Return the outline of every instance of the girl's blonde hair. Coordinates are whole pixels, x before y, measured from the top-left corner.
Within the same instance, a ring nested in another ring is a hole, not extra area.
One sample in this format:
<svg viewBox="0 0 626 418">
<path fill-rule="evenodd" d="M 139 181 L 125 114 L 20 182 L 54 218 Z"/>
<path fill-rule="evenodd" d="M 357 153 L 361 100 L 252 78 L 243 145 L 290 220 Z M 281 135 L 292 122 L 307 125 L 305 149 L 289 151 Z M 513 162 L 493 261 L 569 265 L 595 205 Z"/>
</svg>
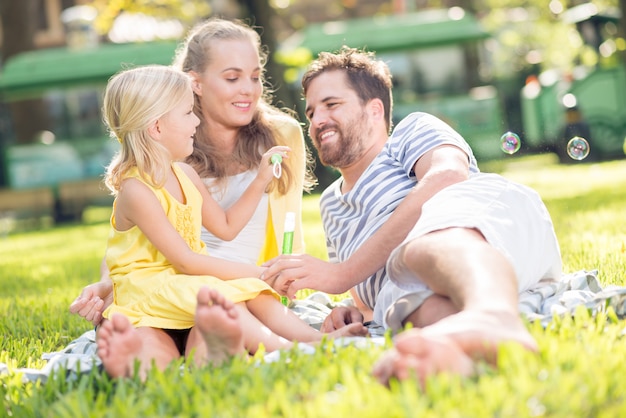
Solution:
<svg viewBox="0 0 626 418">
<path fill-rule="evenodd" d="M 261 160 L 261 150 L 266 150 L 276 145 L 286 143 L 276 128 L 271 124 L 272 116 L 283 118 L 287 114 L 271 105 L 271 90 L 265 87 L 251 122 L 239 129 L 234 151 L 231 155 L 225 154 L 212 139 L 203 120 L 200 97 L 195 96 L 195 113 L 202 120 L 197 129 L 194 151 L 187 161 L 203 178 L 215 178 L 219 185 L 227 176 L 227 166 L 235 164 L 251 169 L 258 167 Z M 173 65 L 184 72 L 193 71 L 201 75 L 211 61 L 213 41 L 227 40 L 250 41 L 258 51 L 260 67 L 264 69 L 261 77 L 265 85 L 264 70 L 267 59 L 267 51 L 262 45 L 260 36 L 253 28 L 238 20 L 231 21 L 218 18 L 212 18 L 197 25 L 190 31 L 185 41 L 178 50 Z M 297 183 L 288 163 L 283 165 L 283 174 L 279 180 L 270 184 L 270 190 L 276 188 L 280 194 L 284 194 Z M 305 190 L 310 190 L 316 183 L 310 167 L 313 160 L 307 148 L 307 170 L 304 186 Z M 293 117 L 293 111 L 289 115 Z"/>
<path fill-rule="evenodd" d="M 160 118 L 169 112 L 183 100 L 191 89 L 191 80 L 188 75 L 172 67 L 157 65 L 150 65 L 123 70 L 115 75 L 109 80 L 104 95 L 103 116 L 111 137 L 117 139 L 121 145 L 119 152 L 114 156 L 106 171 L 105 183 L 114 195 L 119 191 L 122 180 L 133 167 L 137 167 L 139 173 L 144 180 L 154 187 L 163 187 L 171 162 L 171 156 L 167 149 L 149 135 L 148 128 Z"/>
</svg>

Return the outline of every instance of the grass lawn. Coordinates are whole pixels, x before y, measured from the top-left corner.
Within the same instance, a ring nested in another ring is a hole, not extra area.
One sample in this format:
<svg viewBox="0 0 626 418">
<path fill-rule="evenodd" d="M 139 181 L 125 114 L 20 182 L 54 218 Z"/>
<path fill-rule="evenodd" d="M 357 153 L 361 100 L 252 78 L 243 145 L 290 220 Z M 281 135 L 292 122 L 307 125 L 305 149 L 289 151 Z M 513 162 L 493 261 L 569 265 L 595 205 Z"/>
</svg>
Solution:
<svg viewBox="0 0 626 418">
<path fill-rule="evenodd" d="M 334 349 L 329 343 L 310 356 L 294 351 L 284 352 L 284 361 L 265 364 L 258 358 L 248 360 L 236 359 L 218 368 L 193 369 L 181 374 L 178 364 L 164 372 L 153 372 L 145 384 L 133 379 L 114 381 L 95 371 L 73 382 L 56 375 L 46 383 L 21 383 L 20 376 L 0 375 L 1 416 L 30 417 L 216 416 L 221 417 L 487 417 L 626 417 L 626 322 L 609 313 L 592 318 L 582 309 L 575 316 L 559 319 L 545 330 L 537 324 L 528 324 L 541 349 L 536 355 L 508 346 L 501 349 L 499 370 L 487 369 L 475 378 L 463 379 L 444 375 L 431 379 L 423 392 L 412 382 L 394 383 L 390 389 L 380 386 L 370 375 L 371 368 L 383 349 L 379 347 Z M 42 353 L 59 350 L 91 327 L 87 322 L 68 313 L 69 304 L 85 284 L 96 280 L 108 230 L 109 208 L 93 208 L 82 223 L 0 237 L 0 361 L 12 367 L 43 367 Z M 626 285 L 626 160 L 592 164 L 558 165 L 552 155 L 514 157 L 482 165 L 483 171 L 494 171 L 534 187 L 543 197 L 553 217 L 562 252 L 565 272 L 596 269 L 603 284 Z M 304 212 L 308 253 L 325 258 L 323 234 L 317 209 L 318 195 L 306 196 Z"/>
</svg>

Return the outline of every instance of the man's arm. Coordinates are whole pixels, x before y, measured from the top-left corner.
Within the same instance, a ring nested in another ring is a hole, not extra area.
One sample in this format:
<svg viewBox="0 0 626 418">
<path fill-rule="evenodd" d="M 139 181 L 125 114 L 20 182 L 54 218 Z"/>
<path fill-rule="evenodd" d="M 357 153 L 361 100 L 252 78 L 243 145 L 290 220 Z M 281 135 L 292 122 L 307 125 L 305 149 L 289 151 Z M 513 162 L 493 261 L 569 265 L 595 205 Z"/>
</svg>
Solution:
<svg viewBox="0 0 626 418">
<path fill-rule="evenodd" d="M 351 277 L 352 286 L 356 285 L 369 277 L 384 267 L 390 254 L 406 237 L 420 217 L 424 203 L 444 188 L 467 179 L 469 175 L 469 162 L 466 154 L 455 146 L 445 145 L 433 149 L 422 156 L 414 165 L 414 172 L 419 181 L 398 206 L 389 218 L 344 264 L 343 272 L 347 277 Z"/>
<path fill-rule="evenodd" d="M 467 154 L 454 145 L 442 145 L 431 150 L 423 155 L 414 165 L 414 172 L 419 181 L 385 223 L 346 261 L 334 264 L 306 255 L 280 256 L 264 265 L 269 267 L 264 276 L 272 280 L 274 288 L 292 298 L 299 289 L 314 289 L 334 294 L 343 293 L 365 280 L 384 266 L 390 254 L 404 239 L 420 217 L 422 205 L 443 188 L 467 179 L 469 175 L 469 164 Z"/>
</svg>

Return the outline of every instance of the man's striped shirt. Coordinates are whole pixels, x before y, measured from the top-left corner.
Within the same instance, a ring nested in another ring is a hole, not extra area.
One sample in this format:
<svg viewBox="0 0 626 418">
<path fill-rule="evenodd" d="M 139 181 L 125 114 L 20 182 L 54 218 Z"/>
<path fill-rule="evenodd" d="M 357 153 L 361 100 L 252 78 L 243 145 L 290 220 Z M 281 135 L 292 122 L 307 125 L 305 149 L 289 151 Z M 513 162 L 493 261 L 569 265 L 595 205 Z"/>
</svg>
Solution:
<svg viewBox="0 0 626 418">
<path fill-rule="evenodd" d="M 419 112 L 410 114 L 397 125 L 383 149 L 361 176 L 352 190 L 345 194 L 341 193 L 342 178 L 338 179 L 323 192 L 320 202 L 322 220 L 325 232 L 329 261 L 334 262 L 341 262 L 346 260 L 370 237 L 380 228 L 419 180 L 415 176 L 413 168 L 417 160 L 428 151 L 438 146 L 449 144 L 458 146 L 468 154 L 470 161 L 470 172 L 478 172 L 477 163 L 468 144 L 460 135 L 444 122 L 431 115 Z M 378 293 L 387 279 L 385 267 L 363 282 L 356 286 L 358 296 L 369 308 L 374 309 Z"/>
</svg>

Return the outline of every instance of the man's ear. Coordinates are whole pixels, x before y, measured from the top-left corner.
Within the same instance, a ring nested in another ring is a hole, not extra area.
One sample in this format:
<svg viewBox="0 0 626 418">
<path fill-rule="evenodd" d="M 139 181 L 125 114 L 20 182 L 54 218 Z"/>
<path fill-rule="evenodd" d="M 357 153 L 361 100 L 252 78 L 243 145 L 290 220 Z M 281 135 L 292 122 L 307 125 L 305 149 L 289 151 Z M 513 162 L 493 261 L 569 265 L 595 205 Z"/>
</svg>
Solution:
<svg viewBox="0 0 626 418">
<path fill-rule="evenodd" d="M 161 131 L 159 125 L 159 121 L 158 119 L 152 123 L 148 128 L 148 132 L 151 137 L 156 140 L 159 140 L 160 138 Z"/>
<path fill-rule="evenodd" d="M 370 112 L 371 115 L 377 118 L 385 119 L 384 118 L 384 108 L 383 104 L 381 100 L 377 98 L 375 98 L 370 100 L 368 104 L 368 108 Z"/>
<path fill-rule="evenodd" d="M 201 96 L 202 94 L 202 89 L 200 81 L 199 82 L 200 77 L 198 73 L 194 71 L 189 71 L 188 73 L 192 79 L 192 89 L 195 95 Z"/>
</svg>

